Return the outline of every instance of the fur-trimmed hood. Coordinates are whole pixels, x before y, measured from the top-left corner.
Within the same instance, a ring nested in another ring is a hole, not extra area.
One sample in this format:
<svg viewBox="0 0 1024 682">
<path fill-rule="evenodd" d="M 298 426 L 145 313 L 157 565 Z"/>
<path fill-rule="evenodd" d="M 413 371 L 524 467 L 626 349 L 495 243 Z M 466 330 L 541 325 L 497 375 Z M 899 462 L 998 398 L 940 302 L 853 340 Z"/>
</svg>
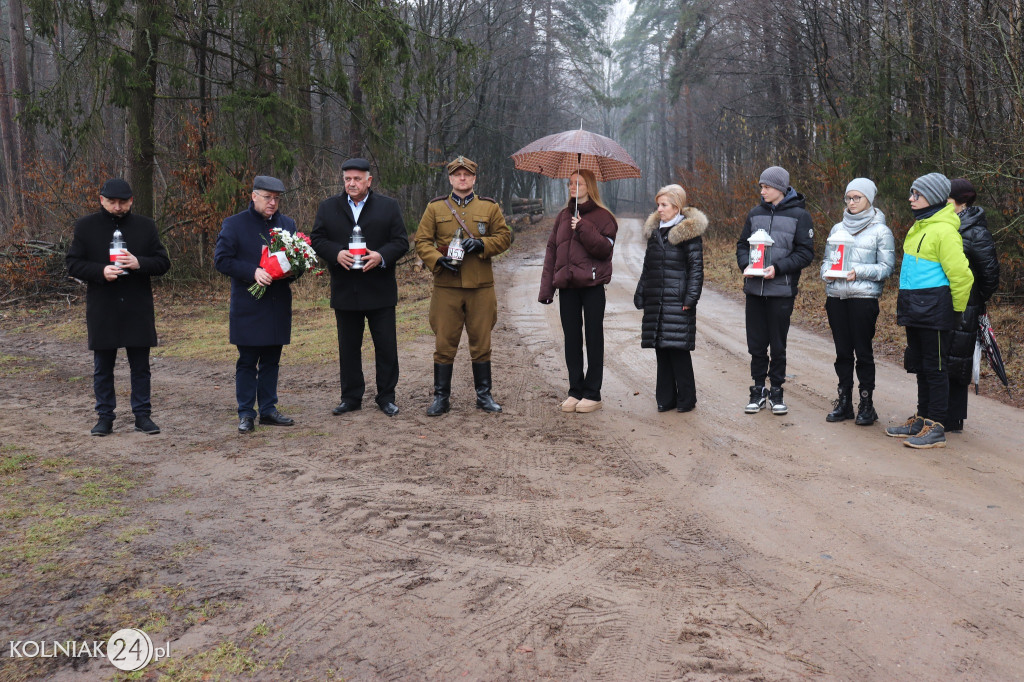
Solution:
<svg viewBox="0 0 1024 682">
<path fill-rule="evenodd" d="M 670 229 L 668 235 L 669 244 L 676 245 L 704 234 L 708 226 L 708 219 L 703 212 L 691 206 L 687 206 L 682 211 L 684 219 Z M 648 240 L 654 230 L 659 229 L 660 219 L 656 211 L 649 215 L 643 227 L 643 239 Z"/>
</svg>

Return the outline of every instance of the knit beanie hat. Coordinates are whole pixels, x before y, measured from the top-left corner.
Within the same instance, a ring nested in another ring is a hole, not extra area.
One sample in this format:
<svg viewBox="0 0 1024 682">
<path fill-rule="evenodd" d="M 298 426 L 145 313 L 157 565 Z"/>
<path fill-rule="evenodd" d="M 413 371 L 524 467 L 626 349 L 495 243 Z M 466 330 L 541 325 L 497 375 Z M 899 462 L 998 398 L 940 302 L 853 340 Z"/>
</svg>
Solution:
<svg viewBox="0 0 1024 682">
<path fill-rule="evenodd" d="M 776 189 L 782 193 L 786 193 L 790 185 L 790 177 L 787 170 L 779 166 L 772 166 L 763 171 L 760 177 L 758 185 L 762 184 Z"/>
<path fill-rule="evenodd" d="M 928 201 L 930 206 L 934 206 L 944 204 L 947 200 L 950 194 L 950 182 L 948 178 L 940 173 L 930 173 L 916 179 L 913 183 L 910 189 L 915 190 L 919 193 Z"/>
<path fill-rule="evenodd" d="M 854 178 L 847 186 L 845 192 L 855 191 L 859 192 L 865 196 L 870 204 L 873 205 L 877 191 L 877 187 L 869 178 Z"/>
<path fill-rule="evenodd" d="M 976 191 L 971 182 L 964 178 L 951 179 L 950 197 L 954 199 L 958 204 L 973 205 L 977 196 Z"/>
</svg>

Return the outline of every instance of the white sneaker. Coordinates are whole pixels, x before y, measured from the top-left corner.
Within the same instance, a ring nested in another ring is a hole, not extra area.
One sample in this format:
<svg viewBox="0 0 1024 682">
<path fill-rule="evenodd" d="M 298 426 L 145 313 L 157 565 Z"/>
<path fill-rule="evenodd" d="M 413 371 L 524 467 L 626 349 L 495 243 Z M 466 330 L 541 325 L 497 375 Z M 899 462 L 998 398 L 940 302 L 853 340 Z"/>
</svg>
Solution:
<svg viewBox="0 0 1024 682">
<path fill-rule="evenodd" d="M 744 411 L 748 414 L 754 414 L 765 408 L 768 394 L 766 387 L 762 386 L 750 386 L 750 400 L 746 406 Z"/>
<path fill-rule="evenodd" d="M 788 413 L 788 408 L 784 402 L 783 395 L 783 388 L 780 386 L 773 386 L 768 393 L 768 402 L 774 415 L 784 415 Z"/>
</svg>

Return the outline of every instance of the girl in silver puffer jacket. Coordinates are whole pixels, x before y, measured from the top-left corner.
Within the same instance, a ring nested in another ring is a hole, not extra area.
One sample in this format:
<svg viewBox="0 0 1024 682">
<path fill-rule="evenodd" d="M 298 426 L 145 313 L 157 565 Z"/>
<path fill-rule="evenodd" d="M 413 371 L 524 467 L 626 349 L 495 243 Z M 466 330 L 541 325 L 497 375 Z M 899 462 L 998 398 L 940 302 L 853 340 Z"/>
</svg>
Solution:
<svg viewBox="0 0 1024 682">
<path fill-rule="evenodd" d="M 860 401 L 855 419 L 857 425 L 869 425 L 878 420 L 872 397 L 875 386 L 875 369 L 872 345 L 879 308 L 878 300 L 882 293 L 885 280 L 894 272 L 895 250 L 893 234 L 886 224 L 884 214 L 873 206 L 877 188 L 868 178 L 856 178 L 846 187 L 843 221 L 833 226 L 829 236 L 844 228 L 855 240 L 846 257 L 848 273 L 845 278 L 825 277 L 831 264 L 824 258 L 821 267 L 821 276 L 826 282 L 827 297 L 825 306 L 836 349 L 835 369 L 838 377 L 838 397 L 825 419 L 831 423 L 854 418 L 852 395 L 854 369 L 859 381 Z"/>
</svg>

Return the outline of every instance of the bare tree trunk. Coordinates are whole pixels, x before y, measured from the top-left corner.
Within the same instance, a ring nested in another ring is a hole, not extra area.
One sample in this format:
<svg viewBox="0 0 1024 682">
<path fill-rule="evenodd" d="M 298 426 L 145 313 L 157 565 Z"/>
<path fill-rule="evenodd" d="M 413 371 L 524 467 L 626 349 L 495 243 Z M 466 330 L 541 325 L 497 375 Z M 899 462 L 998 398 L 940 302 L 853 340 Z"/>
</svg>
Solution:
<svg viewBox="0 0 1024 682">
<path fill-rule="evenodd" d="M 6 70 L 0 62 L 0 133 L 2 133 L 3 163 L 0 169 L 3 173 L 2 183 L 5 190 L 3 197 L 2 213 L 9 219 L 15 218 L 18 212 L 14 210 L 19 193 L 16 189 L 18 184 L 13 175 L 17 166 L 17 148 L 11 111 L 10 93 L 7 85 Z M 0 238 L 5 237 L 10 225 L 10 220 L 0 223 Z"/>
<path fill-rule="evenodd" d="M 23 165 L 33 163 L 35 155 L 35 141 L 32 126 L 20 118 L 25 112 L 24 98 L 31 94 L 31 87 L 27 67 L 24 12 L 22 0 L 8 0 L 10 46 L 13 84 L 16 97 L 14 104 L 14 113 L 18 120 L 18 130 L 17 141 L 19 148 L 18 158 Z"/>
<path fill-rule="evenodd" d="M 134 211 L 145 216 L 154 216 L 154 183 L 155 131 L 154 127 L 156 96 L 157 58 L 159 35 L 155 29 L 161 4 L 141 2 L 138 6 L 132 49 L 132 55 L 138 82 L 133 89 L 128 110 L 127 133 L 128 138 L 127 155 L 128 180 L 132 187 L 135 199 Z"/>
</svg>

